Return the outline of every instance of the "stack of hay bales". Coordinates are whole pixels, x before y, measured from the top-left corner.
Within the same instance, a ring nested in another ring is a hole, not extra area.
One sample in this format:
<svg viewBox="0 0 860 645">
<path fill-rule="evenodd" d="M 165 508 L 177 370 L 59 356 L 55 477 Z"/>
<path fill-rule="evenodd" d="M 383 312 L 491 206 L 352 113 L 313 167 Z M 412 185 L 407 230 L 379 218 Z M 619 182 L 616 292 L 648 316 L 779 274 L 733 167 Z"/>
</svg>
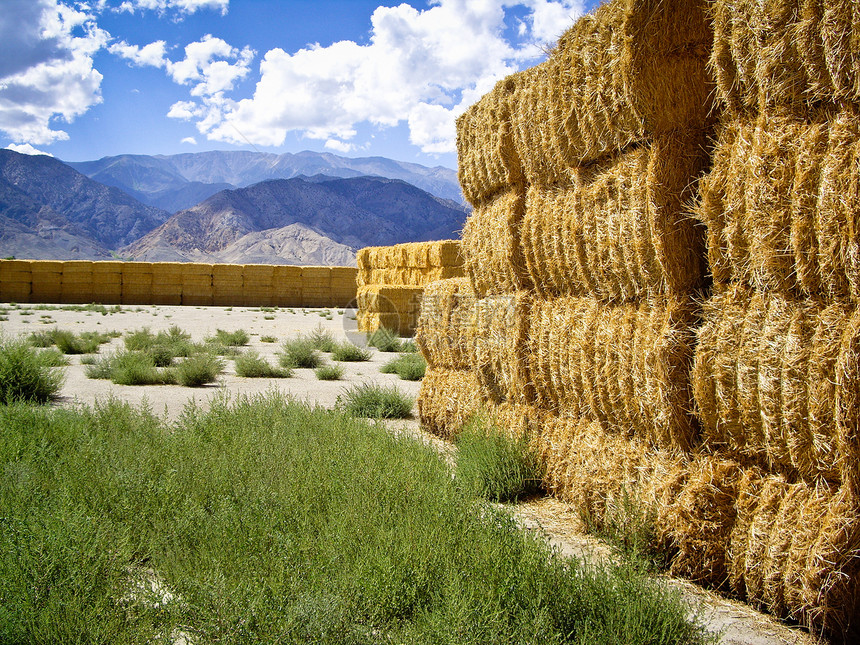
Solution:
<svg viewBox="0 0 860 645">
<path fill-rule="evenodd" d="M 30 302 L 32 286 L 32 271 L 30 262 L 25 260 L 4 259 L 0 261 L 0 301 L 7 302 L 26 303 Z"/>
<path fill-rule="evenodd" d="M 214 304 L 213 272 L 213 264 L 184 263 L 181 268 L 181 304 L 192 306 L 206 306 Z"/>
<path fill-rule="evenodd" d="M 71 303 L 75 304 L 92 302 L 93 261 L 68 261 L 64 263 L 61 281 L 61 303 Z"/>
<path fill-rule="evenodd" d="M 166 305 L 182 305 L 184 263 L 176 262 L 153 262 L 152 267 L 152 299 L 151 304 Z"/>
<path fill-rule="evenodd" d="M 64 263 L 60 261 L 35 260 L 30 262 L 32 281 L 32 291 L 31 296 L 32 302 L 45 303 L 59 303 L 61 298 L 61 283 Z"/>
<path fill-rule="evenodd" d="M 545 63 L 506 78 L 461 117 L 457 125 L 460 183 L 474 210 L 463 231 L 463 255 L 473 294 L 469 366 L 480 387 L 474 399 L 490 407 L 519 432 L 529 432 L 544 456 L 549 487 L 573 502 L 591 499 L 586 510 L 597 522 L 626 485 L 637 487 L 639 494 L 670 499 L 680 485 L 664 490 L 653 478 L 684 479 L 678 475 L 698 439 L 688 383 L 697 311 L 693 295 L 705 276 L 702 234 L 683 208 L 695 195 L 696 179 L 706 164 L 711 88 L 705 68 L 712 35 L 704 2 L 615 1 L 604 4 L 571 27 Z M 438 306 L 428 305 L 419 338 L 448 334 L 444 318 L 432 321 Z M 437 414 L 429 404 L 422 409 L 422 422 Z M 422 392 L 422 397 L 445 401 L 441 393 Z M 453 435 L 459 428 L 448 425 L 442 434 Z M 630 482 L 620 474 L 626 471 L 637 474 Z"/>
<path fill-rule="evenodd" d="M 123 264 L 122 281 L 122 304 L 135 305 L 153 304 L 153 263 L 147 262 L 128 262 Z"/>
<path fill-rule="evenodd" d="M 124 263 L 120 261 L 97 261 L 92 263 L 92 282 L 90 286 L 91 296 L 88 302 L 98 302 L 102 304 L 120 304 L 122 300 L 122 276 Z"/>
<path fill-rule="evenodd" d="M 857 632 L 860 531 L 860 362 L 860 314 L 856 308 L 860 294 L 860 69 L 857 44 L 860 34 L 857 3 L 852 0 L 756 2 L 717 0 L 713 6 L 715 37 L 711 61 L 723 110 L 711 173 L 703 180 L 698 215 L 707 226 L 707 251 L 715 286 L 706 304 L 695 357 L 694 390 L 706 451 L 738 461 L 747 473 L 736 504 L 736 519 L 727 548 L 732 590 L 752 603 L 815 628 L 846 634 Z"/>
<path fill-rule="evenodd" d="M 459 241 L 446 241 L 408 243 L 385 247 L 366 247 L 357 252 L 357 315 L 359 331 L 370 332 L 382 327 L 392 330 L 404 337 L 413 336 L 417 324 L 421 300 L 426 285 L 437 280 L 464 276 Z"/>
</svg>

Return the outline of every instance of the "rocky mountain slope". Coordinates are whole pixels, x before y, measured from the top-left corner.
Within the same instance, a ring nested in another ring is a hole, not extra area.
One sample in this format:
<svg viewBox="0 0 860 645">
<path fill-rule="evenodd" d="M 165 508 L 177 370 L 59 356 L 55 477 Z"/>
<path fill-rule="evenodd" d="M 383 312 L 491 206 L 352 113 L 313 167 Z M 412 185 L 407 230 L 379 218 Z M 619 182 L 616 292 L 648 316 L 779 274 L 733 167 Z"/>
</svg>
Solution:
<svg viewBox="0 0 860 645">
<path fill-rule="evenodd" d="M 289 264 L 292 258 L 306 257 L 312 248 L 313 257 L 350 259 L 337 264 L 354 264 L 354 251 L 364 246 L 457 237 L 467 214 L 464 206 L 435 197 L 403 181 L 373 177 L 333 179 L 318 176 L 267 181 L 236 190 L 225 190 L 190 208 L 175 214 L 165 223 L 142 238 L 120 250 L 123 255 L 138 259 L 186 259 L 198 261 L 226 261 L 232 257 L 279 258 Z"/>
<path fill-rule="evenodd" d="M 302 176 L 322 175 L 345 178 L 370 175 L 403 180 L 434 195 L 463 203 L 455 170 L 442 167 L 430 167 L 378 157 L 349 158 L 327 153 L 305 152 L 278 154 L 243 151 L 210 151 L 172 155 L 123 155 L 82 162 L 68 162 L 71 167 L 99 182 L 122 189 L 144 203 L 173 212 L 188 208 L 223 189 L 243 187 L 271 179 L 286 179 Z"/>
</svg>

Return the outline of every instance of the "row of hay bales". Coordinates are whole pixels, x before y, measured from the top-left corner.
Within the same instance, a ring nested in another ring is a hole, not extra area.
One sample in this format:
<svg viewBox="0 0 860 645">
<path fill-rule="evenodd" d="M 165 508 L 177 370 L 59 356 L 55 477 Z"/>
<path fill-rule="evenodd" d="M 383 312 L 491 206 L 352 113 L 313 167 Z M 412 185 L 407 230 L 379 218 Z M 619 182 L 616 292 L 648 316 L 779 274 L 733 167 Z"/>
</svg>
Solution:
<svg viewBox="0 0 860 645">
<path fill-rule="evenodd" d="M 357 321 L 359 331 L 372 332 L 382 327 L 392 330 L 404 337 L 411 337 L 415 332 L 424 286 L 436 280 L 459 277 L 464 275 L 459 241 L 446 240 L 440 241 L 407 243 L 384 247 L 366 247 L 357 252 Z"/>
<path fill-rule="evenodd" d="M 138 305 L 147 304 L 180 305 L 323 307 L 345 307 L 355 299 L 357 269 L 350 267 L 325 267 L 251 264 L 247 265 L 155 262 L 3 260 L 0 264 L 0 301 L 26 303 L 89 303 Z"/>
<path fill-rule="evenodd" d="M 459 119 L 457 132 L 460 182 L 474 209 L 463 231 L 463 255 L 468 279 L 436 282 L 427 287 L 416 339 L 429 364 L 417 405 L 424 426 L 442 436 L 453 437 L 479 406 L 490 407 L 507 431 L 528 434 L 546 466 L 546 485 L 598 527 L 631 496 L 654 521 L 658 540 L 671 558 L 670 571 L 723 590 L 783 617 L 842 636 L 857 631 L 860 549 L 860 314 L 856 313 L 860 286 L 858 111 L 852 91 L 859 70 L 854 25 L 860 12 L 853 0 L 746 1 L 612 0 L 577 22 L 543 64 L 503 80 Z M 777 100 L 789 60 L 806 43 L 818 52 L 803 52 L 804 78 L 795 78 L 790 101 Z"/>
</svg>

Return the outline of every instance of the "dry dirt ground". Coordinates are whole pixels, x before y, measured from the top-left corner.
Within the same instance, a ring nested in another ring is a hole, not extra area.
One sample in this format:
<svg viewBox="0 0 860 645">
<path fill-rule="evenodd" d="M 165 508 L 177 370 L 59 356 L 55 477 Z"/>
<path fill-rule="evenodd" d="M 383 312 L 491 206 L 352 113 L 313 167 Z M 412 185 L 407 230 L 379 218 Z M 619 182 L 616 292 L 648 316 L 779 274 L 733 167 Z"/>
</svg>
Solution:
<svg viewBox="0 0 860 645">
<path fill-rule="evenodd" d="M 362 342 L 349 312 L 335 309 L 269 309 L 238 307 L 124 306 L 118 310 L 108 306 L 108 312 L 63 309 L 61 305 L 24 305 L 10 309 L 4 304 L 0 332 L 7 337 L 56 328 L 72 331 L 124 332 L 146 328 L 154 333 L 175 326 L 191 334 L 194 341 L 201 341 L 219 330 L 232 331 L 243 329 L 252 337 L 249 346 L 276 364 L 276 355 L 283 341 L 322 326 L 339 338 Z M 360 363 L 343 363 L 345 372 L 343 381 L 319 381 L 311 369 L 297 369 L 289 379 L 242 378 L 235 375 L 231 361 L 226 361 L 226 370 L 217 383 L 203 388 L 189 388 L 178 386 L 124 386 L 87 378 L 79 357 L 71 357 L 72 365 L 66 368 L 66 379 L 57 406 L 90 405 L 111 395 L 136 405 L 146 403 L 155 413 L 174 420 L 190 401 L 205 408 L 214 396 L 255 394 L 277 389 L 308 403 L 332 408 L 345 387 L 358 382 L 374 382 L 395 386 L 411 396 L 416 397 L 421 384 L 399 380 L 396 375 L 380 373 L 379 367 L 394 356 L 373 350 L 372 361 Z M 720 635 L 721 645 L 810 645 L 821 642 L 802 630 L 789 627 L 740 603 L 728 600 L 683 581 L 665 578 L 666 583 L 680 590 L 710 630 Z M 526 529 L 541 532 L 553 545 L 567 555 L 591 558 L 611 557 L 608 548 L 597 540 L 583 534 L 577 515 L 563 503 L 550 497 L 518 505 L 516 513 Z M 414 412 L 412 419 L 390 423 L 392 430 L 411 434 L 451 456 L 451 448 L 444 442 L 421 431 Z M 103 354 L 123 345 L 119 337 L 101 349 Z M 275 337 L 277 342 L 262 342 L 261 337 Z"/>
</svg>

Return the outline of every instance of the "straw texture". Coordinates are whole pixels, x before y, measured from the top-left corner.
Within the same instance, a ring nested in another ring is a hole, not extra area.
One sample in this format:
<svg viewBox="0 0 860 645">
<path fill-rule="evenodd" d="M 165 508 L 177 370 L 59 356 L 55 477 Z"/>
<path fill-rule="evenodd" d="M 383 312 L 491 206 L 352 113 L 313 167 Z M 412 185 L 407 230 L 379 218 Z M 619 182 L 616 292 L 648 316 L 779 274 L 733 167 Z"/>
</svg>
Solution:
<svg viewBox="0 0 860 645">
<path fill-rule="evenodd" d="M 449 370 L 437 368 L 429 368 L 422 380 L 421 389 L 416 402 L 421 425 L 426 430 L 442 438 L 451 439 L 457 435 L 464 425 L 480 407 L 481 401 L 477 395 L 478 389 L 478 382 L 473 372 L 466 370 Z"/>
<path fill-rule="evenodd" d="M 477 300 L 468 278 L 452 278 L 431 283 L 425 287 L 421 303 L 421 310 L 415 335 L 415 341 L 430 367 L 464 370 L 471 368 L 471 362 L 475 352 L 475 335 L 473 325 Z"/>
</svg>

